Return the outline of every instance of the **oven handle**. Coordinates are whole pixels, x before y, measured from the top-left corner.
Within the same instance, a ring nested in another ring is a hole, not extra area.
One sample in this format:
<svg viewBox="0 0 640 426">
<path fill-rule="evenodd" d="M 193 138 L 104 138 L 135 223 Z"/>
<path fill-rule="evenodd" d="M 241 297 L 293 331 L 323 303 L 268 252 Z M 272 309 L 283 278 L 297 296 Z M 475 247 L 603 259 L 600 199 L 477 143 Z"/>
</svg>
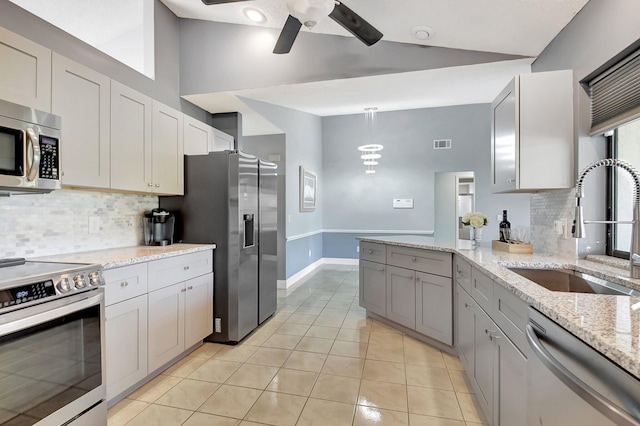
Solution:
<svg viewBox="0 0 640 426">
<path fill-rule="evenodd" d="M 79 300 L 66 300 L 64 305 L 50 309 L 41 309 L 47 303 L 28 308 L 20 311 L 21 315 L 17 318 L 13 320 L 9 319 L 9 321 L 0 325 L 0 336 L 3 336 L 32 327 L 63 316 L 71 314 L 96 305 L 102 303 L 104 299 L 103 291 L 98 294 L 87 298 L 85 294 L 74 296 L 77 297 L 85 296 Z M 31 314 L 30 312 L 36 307 L 40 308 L 40 312 Z M 11 313 L 7 314 L 9 318 Z"/>
<path fill-rule="evenodd" d="M 530 345 L 535 354 L 550 371 L 568 387 L 575 393 L 605 416 L 614 422 L 618 425 L 638 425 L 638 421 L 625 412 L 576 376 L 568 369 L 561 364 L 544 346 L 532 325 L 527 323 L 526 330 L 526 335 Z"/>
</svg>

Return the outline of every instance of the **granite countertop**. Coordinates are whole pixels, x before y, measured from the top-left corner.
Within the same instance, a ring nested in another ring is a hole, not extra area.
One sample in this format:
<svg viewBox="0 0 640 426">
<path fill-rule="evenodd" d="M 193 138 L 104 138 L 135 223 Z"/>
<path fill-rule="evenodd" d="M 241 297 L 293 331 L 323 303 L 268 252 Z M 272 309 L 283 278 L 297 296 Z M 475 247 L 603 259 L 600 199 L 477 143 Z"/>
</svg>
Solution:
<svg viewBox="0 0 640 426">
<path fill-rule="evenodd" d="M 32 260 L 63 262 L 102 264 L 104 269 L 109 269 L 170 257 L 214 249 L 216 248 L 216 244 L 184 244 L 180 243 L 166 246 L 137 246 L 107 249 L 64 254 L 41 257 Z"/>
<path fill-rule="evenodd" d="M 638 378 L 640 377 L 640 297 L 560 292 L 553 292 L 507 269 L 507 267 L 569 268 L 588 273 L 635 289 L 640 290 L 640 280 L 628 278 L 628 270 L 601 263 L 589 260 L 566 258 L 551 254 L 516 254 L 494 251 L 489 247 L 480 246 L 473 249 L 468 241 L 440 241 L 433 237 L 415 236 L 384 236 L 380 237 L 363 237 L 358 240 L 455 253 L 465 258 L 501 285 L 584 341 Z"/>
</svg>

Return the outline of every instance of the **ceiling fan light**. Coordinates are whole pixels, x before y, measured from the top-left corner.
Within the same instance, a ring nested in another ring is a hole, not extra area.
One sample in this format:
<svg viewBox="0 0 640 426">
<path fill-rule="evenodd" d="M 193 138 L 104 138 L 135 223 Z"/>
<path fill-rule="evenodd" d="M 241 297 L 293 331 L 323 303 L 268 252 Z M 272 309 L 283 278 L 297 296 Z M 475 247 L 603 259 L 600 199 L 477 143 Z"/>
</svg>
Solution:
<svg viewBox="0 0 640 426">
<path fill-rule="evenodd" d="M 321 20 L 329 15 L 335 6 L 334 0 L 286 0 L 286 5 L 290 14 L 302 23 L 309 28 L 312 28 Z"/>
<path fill-rule="evenodd" d="M 261 23 L 266 21 L 266 16 L 260 11 L 254 8 L 248 7 L 244 9 L 243 8 L 243 12 L 246 17 L 251 21 L 257 23 Z"/>
</svg>

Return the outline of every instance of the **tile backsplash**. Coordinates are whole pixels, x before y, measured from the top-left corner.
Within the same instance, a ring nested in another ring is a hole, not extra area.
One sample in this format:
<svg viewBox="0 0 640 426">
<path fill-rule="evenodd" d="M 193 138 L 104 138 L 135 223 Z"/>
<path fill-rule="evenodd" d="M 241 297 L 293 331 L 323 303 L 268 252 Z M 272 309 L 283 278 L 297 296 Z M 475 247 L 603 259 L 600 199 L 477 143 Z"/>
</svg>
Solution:
<svg viewBox="0 0 640 426">
<path fill-rule="evenodd" d="M 535 252 L 543 252 L 572 257 L 577 257 L 577 240 L 571 237 L 571 226 L 574 217 L 575 203 L 575 190 L 572 189 L 544 192 L 531 194 L 530 203 L 531 237 L 531 241 Z M 566 239 L 562 236 L 555 233 L 554 228 L 554 221 L 559 219 L 567 219 L 568 235 Z"/>
<path fill-rule="evenodd" d="M 125 194 L 63 189 L 47 194 L 25 195 L 17 195 L 9 197 L 0 197 L 0 258 L 11 257 L 32 257 L 92 250 L 139 245 L 143 242 L 142 216 L 145 211 L 158 207 L 158 196 Z M 95 223 L 97 218 L 97 233 L 89 233 L 90 216 Z"/>
</svg>

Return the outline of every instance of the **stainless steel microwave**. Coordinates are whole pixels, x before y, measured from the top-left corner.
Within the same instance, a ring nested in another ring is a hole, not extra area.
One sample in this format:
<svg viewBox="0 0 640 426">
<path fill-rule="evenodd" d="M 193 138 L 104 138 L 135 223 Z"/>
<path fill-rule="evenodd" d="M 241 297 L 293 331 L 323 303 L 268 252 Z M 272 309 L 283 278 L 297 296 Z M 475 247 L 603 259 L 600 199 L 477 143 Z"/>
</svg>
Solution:
<svg viewBox="0 0 640 426">
<path fill-rule="evenodd" d="M 60 160 L 61 120 L 59 116 L 36 110 L 9 102 L 0 100 L 0 193 L 6 194 L 17 193 L 44 193 L 61 188 L 60 175 Z"/>
</svg>

